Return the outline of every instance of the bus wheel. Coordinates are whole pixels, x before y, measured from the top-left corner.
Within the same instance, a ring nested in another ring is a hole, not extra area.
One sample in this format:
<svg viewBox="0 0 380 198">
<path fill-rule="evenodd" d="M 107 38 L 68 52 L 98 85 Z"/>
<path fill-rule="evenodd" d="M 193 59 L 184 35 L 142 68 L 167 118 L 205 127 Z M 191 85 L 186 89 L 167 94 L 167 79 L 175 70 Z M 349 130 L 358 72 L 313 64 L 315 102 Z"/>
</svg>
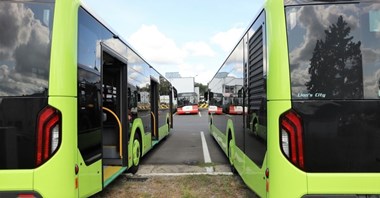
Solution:
<svg viewBox="0 0 380 198">
<path fill-rule="evenodd" d="M 231 143 L 232 145 L 232 140 L 233 139 L 229 138 L 228 151 L 228 155 L 230 164 L 230 168 L 232 173 L 235 174 L 237 173 L 236 168 L 235 170 L 232 154 L 232 148 Z"/>
<path fill-rule="evenodd" d="M 135 174 L 138 170 L 139 165 L 141 157 L 141 141 L 140 136 L 137 132 L 134 137 L 133 143 L 132 146 L 132 165 L 130 169 L 129 170 L 130 173 Z"/>
</svg>

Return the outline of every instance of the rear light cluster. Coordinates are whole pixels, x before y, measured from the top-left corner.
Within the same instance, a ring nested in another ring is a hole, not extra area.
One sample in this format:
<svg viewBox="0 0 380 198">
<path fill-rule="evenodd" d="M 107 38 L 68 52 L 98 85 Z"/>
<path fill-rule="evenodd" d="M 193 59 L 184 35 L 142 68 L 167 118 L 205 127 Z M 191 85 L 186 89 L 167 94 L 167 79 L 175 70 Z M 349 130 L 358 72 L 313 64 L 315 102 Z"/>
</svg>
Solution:
<svg viewBox="0 0 380 198">
<path fill-rule="evenodd" d="M 36 153 L 36 166 L 40 165 L 47 161 L 57 149 L 60 143 L 61 135 L 61 113 L 56 109 L 50 106 L 46 106 L 39 114 L 37 124 L 37 130 Z"/>
<path fill-rule="evenodd" d="M 280 118 L 280 132 L 281 137 L 280 139 L 282 151 L 291 162 L 298 167 L 303 170 L 304 168 L 303 142 L 303 134 L 302 121 L 300 117 L 297 113 L 291 110 L 284 113 Z"/>
</svg>

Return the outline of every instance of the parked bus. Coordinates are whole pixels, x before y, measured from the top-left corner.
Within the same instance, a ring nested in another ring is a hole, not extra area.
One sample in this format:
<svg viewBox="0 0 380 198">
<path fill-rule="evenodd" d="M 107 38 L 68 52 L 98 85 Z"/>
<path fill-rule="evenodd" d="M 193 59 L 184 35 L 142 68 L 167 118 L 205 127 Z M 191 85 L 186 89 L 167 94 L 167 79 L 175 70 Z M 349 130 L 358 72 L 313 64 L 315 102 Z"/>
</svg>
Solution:
<svg viewBox="0 0 380 198">
<path fill-rule="evenodd" d="M 210 91 L 205 93 L 205 98 L 208 99 L 209 97 L 208 108 L 208 114 L 222 114 L 223 112 L 223 94 L 221 93 L 215 93 Z"/>
<path fill-rule="evenodd" d="M 210 114 L 210 130 L 213 136 L 229 159 L 232 169 L 237 171 L 249 188 L 261 197 L 285 198 L 338 197 L 380 197 L 380 79 L 380 1 L 376 0 L 361 1 L 267 0 L 252 23 L 209 84 L 225 86 L 218 76 L 223 72 L 232 77 L 244 79 L 242 89 L 233 89 L 233 93 L 243 98 L 243 114 L 232 115 L 225 110 L 222 115 Z"/>
<path fill-rule="evenodd" d="M 159 95 L 170 95 L 172 88 L 169 82 L 156 71 L 113 31 L 82 6 L 79 0 L 10 0 L 0 1 L 0 20 L 3 28 L 0 34 L 0 188 L 0 197 L 88 197 L 100 191 L 125 170 L 136 172 L 141 158 L 157 143 L 168 135 L 172 121 L 170 108 L 160 109 Z"/>
<path fill-rule="evenodd" d="M 194 92 L 184 92 L 182 93 L 178 93 L 177 96 L 177 113 L 178 115 L 189 114 L 197 114 L 199 113 L 198 104 L 198 95 Z"/>
</svg>

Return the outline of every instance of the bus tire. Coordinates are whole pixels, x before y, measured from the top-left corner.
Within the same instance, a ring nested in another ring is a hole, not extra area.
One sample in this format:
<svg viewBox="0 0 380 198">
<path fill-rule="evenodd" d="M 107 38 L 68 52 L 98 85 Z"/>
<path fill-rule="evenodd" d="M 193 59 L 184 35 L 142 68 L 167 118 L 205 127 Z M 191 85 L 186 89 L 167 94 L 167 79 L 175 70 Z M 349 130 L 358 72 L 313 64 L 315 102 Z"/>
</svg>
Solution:
<svg viewBox="0 0 380 198">
<path fill-rule="evenodd" d="M 228 156 L 230 164 L 230 169 L 233 174 L 236 174 L 237 172 L 236 168 L 234 167 L 234 163 L 232 157 L 232 149 L 231 147 L 232 139 L 233 138 L 229 137 L 228 148 Z"/>
<path fill-rule="evenodd" d="M 130 173 L 135 174 L 138 170 L 141 157 L 141 140 L 140 136 L 138 132 L 136 132 L 134 136 L 134 138 L 132 146 L 132 165 L 129 170 Z"/>
</svg>

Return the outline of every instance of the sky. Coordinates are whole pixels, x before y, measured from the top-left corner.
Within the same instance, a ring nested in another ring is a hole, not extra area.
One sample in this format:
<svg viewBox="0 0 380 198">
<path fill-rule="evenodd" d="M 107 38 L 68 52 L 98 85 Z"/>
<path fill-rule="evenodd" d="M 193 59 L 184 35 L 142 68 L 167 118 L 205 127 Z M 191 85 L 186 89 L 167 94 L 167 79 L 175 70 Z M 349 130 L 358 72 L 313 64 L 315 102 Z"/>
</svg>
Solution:
<svg viewBox="0 0 380 198">
<path fill-rule="evenodd" d="M 189 0 L 185 1 L 173 0 L 83 0 L 86 6 L 111 27 L 121 37 L 125 40 L 151 65 L 155 68 L 163 75 L 167 72 L 179 72 L 182 77 L 195 77 L 195 81 L 206 85 L 212 78 L 226 59 L 261 8 L 263 0 Z"/>
</svg>

